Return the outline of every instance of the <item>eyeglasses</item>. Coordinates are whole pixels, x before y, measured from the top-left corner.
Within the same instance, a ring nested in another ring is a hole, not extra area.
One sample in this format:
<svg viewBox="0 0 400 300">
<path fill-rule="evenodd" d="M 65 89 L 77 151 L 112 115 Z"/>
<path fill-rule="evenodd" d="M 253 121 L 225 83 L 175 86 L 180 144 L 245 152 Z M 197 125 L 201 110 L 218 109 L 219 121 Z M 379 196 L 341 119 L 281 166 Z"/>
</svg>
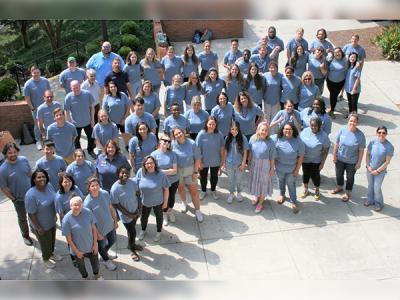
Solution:
<svg viewBox="0 0 400 300">
<path fill-rule="evenodd" d="M 166 139 L 162 139 L 160 140 L 166 143 L 171 143 L 171 141 Z"/>
<path fill-rule="evenodd" d="M 304 80 L 308 80 L 307 81 L 312 79 L 310 78 L 304 78 Z"/>
<path fill-rule="evenodd" d="M 384 131 L 378 131 L 377 133 L 380 134 L 385 135 L 388 134 Z"/>
<path fill-rule="evenodd" d="M 54 97 L 52 96 L 47 96 L 44 98 L 51 99 Z"/>
</svg>

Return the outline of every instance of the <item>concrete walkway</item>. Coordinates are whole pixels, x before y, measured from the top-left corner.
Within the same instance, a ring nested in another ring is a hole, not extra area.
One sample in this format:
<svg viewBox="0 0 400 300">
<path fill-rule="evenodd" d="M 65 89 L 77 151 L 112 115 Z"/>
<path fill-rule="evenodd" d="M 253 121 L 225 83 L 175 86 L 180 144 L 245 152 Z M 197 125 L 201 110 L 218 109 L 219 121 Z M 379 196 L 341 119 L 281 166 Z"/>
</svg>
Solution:
<svg viewBox="0 0 400 300">
<path fill-rule="evenodd" d="M 202 201 L 202 210 L 206 217 L 202 224 L 196 223 L 192 210 L 186 214 L 176 213 L 176 223 L 163 229 L 162 241 L 156 244 L 152 242 L 155 231 L 155 219 L 151 217 L 140 262 L 133 262 L 126 247 L 127 241 L 125 229 L 120 225 L 116 247 L 118 257 L 115 261 L 118 266 L 117 272 L 109 272 L 101 265 L 101 271 L 106 279 L 193 279 L 198 280 L 251 279 L 379 279 L 400 278 L 400 194 L 396 187 L 400 173 L 400 161 L 397 148 L 383 185 L 386 207 L 379 213 L 363 206 L 367 192 L 367 183 L 364 164 L 357 174 L 353 197 L 347 204 L 327 192 L 335 186 L 333 156 L 329 155 L 324 169 L 321 187 L 322 197 L 318 203 L 311 196 L 301 201 L 300 213 L 294 216 L 288 204 L 279 205 L 273 200 L 277 197 L 276 188 L 272 200 L 266 202 L 265 210 L 259 216 L 255 214 L 248 195 L 242 203 L 235 201 L 230 205 L 226 203 L 227 191 L 227 179 L 224 174 L 219 181 L 218 193 L 221 199 L 215 201 L 208 197 Z M 64 255 L 64 260 L 50 271 L 42 266 L 37 241 L 34 248 L 25 246 L 20 236 L 13 204 L 0 195 L 0 276 L 4 279 L 80 279 L 79 273 L 71 264 L 65 241 L 58 230 L 56 253 Z M 400 64 L 383 61 L 366 63 L 362 77 L 362 90 L 360 100 L 360 129 L 364 131 L 369 142 L 375 135 L 377 125 L 386 125 L 389 130 L 388 139 L 397 147 L 400 141 L 400 113 L 396 105 L 400 103 Z M 317 21 L 277 21 L 273 22 L 247 20 L 245 27 L 245 38 L 240 40 L 241 48 L 253 45 L 269 25 L 276 25 L 279 34 L 286 43 L 300 24 L 306 31 L 306 38 L 311 42 L 318 27 L 324 27 L 328 30 L 349 29 L 376 25 L 343 20 Z M 33 145 L 22 147 L 21 154 L 28 157 L 32 167 L 40 155 Z M 216 40 L 213 44 L 221 59 L 229 47 L 229 40 Z M 346 121 L 340 114 L 334 121 L 331 140 Z M 346 102 L 339 102 L 338 112 L 346 111 Z M 178 43 L 176 52 L 181 53 L 183 43 Z M 300 178 L 298 178 L 298 191 L 300 191 Z"/>
</svg>

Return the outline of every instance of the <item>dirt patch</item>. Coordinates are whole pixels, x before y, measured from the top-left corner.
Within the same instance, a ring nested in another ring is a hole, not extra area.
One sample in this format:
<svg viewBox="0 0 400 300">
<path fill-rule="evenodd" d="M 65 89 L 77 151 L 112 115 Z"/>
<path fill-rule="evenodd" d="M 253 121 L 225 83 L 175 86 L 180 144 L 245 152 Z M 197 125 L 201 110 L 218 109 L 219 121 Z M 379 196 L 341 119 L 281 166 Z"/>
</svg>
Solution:
<svg viewBox="0 0 400 300">
<path fill-rule="evenodd" d="M 328 39 L 334 44 L 342 47 L 346 44 L 350 42 L 352 34 L 359 34 L 360 38 L 359 44 L 366 49 L 366 61 L 370 61 L 385 60 L 385 57 L 383 56 L 381 48 L 373 43 L 372 40 L 379 34 L 383 31 L 384 27 L 382 26 L 378 26 L 374 27 L 362 29 L 349 30 L 335 31 L 328 32 Z"/>
</svg>

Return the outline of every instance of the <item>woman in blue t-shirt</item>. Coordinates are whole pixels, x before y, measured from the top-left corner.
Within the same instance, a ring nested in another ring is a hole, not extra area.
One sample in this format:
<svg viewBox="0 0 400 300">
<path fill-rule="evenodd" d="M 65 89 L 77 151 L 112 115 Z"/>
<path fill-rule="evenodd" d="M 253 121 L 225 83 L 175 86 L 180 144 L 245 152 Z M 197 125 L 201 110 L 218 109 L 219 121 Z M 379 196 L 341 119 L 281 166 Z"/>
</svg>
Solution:
<svg viewBox="0 0 400 300">
<path fill-rule="evenodd" d="M 370 142 L 367 148 L 366 157 L 366 161 L 368 185 L 368 196 L 367 200 L 364 204 L 366 207 L 370 205 L 374 205 L 374 211 L 381 211 L 384 205 L 382 191 L 381 187 L 385 176 L 387 172 L 387 168 L 390 162 L 394 152 L 394 148 L 392 144 L 386 139 L 387 133 L 387 128 L 384 126 L 379 126 L 376 130 L 378 137 Z"/>
<path fill-rule="evenodd" d="M 361 87 L 360 79 L 361 75 L 361 69 L 357 66 L 358 60 L 358 54 L 355 52 L 351 52 L 348 58 L 349 63 L 348 68 L 346 75 L 344 87 L 347 96 L 348 102 L 349 113 L 353 112 L 357 113 L 358 103 Z"/>
</svg>

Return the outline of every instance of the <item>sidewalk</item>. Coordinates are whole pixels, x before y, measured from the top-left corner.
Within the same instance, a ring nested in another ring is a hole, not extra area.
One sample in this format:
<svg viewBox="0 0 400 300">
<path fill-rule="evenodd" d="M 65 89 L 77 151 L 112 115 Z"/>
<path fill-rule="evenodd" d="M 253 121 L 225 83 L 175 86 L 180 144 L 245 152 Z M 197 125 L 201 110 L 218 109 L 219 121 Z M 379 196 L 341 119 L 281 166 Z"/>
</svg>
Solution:
<svg viewBox="0 0 400 300">
<path fill-rule="evenodd" d="M 362 78 L 362 90 L 360 98 L 360 128 L 365 134 L 368 142 L 374 137 L 377 125 L 385 125 L 389 131 L 388 138 L 396 149 L 383 185 L 385 202 L 385 208 L 379 213 L 363 206 L 367 192 L 367 183 L 364 160 L 361 169 L 357 172 L 353 197 L 348 203 L 343 203 L 339 198 L 328 193 L 335 185 L 335 174 L 331 155 L 329 155 L 323 173 L 321 186 L 322 198 L 317 203 L 312 196 L 300 201 L 300 213 L 294 216 L 289 204 L 278 205 L 275 200 L 277 195 L 275 181 L 273 200 L 267 201 L 263 212 L 256 216 L 248 194 L 242 203 L 227 204 L 227 179 L 224 174 L 220 179 L 218 185 L 219 200 L 212 200 L 210 196 L 202 201 L 202 210 L 205 215 L 204 222 L 199 224 L 195 221 L 193 209 L 186 214 L 176 212 L 176 223 L 164 228 L 161 241 L 156 245 L 152 241 L 155 231 L 155 219 L 151 216 L 140 262 L 133 262 L 126 247 L 127 241 L 125 228 L 120 224 L 116 246 L 118 257 L 115 261 L 118 267 L 116 272 L 107 271 L 101 264 L 101 271 L 106 279 L 141 279 L 218 280 L 233 279 L 237 280 L 268 279 L 379 279 L 400 278 L 400 194 L 396 187 L 400 176 L 400 161 L 397 147 L 400 143 L 400 113 L 396 105 L 400 105 L 400 64 L 383 61 L 365 62 Z M 71 264 L 65 240 L 57 230 L 56 253 L 64 255 L 64 260 L 51 270 L 45 269 L 41 263 L 41 253 L 35 240 L 35 247 L 26 247 L 20 237 L 15 211 L 11 202 L 0 195 L 0 275 L 2 279 L 61 279 L 80 279 L 79 272 Z M 306 32 L 305 37 L 310 43 L 318 27 L 324 27 L 328 30 L 349 29 L 375 25 L 343 20 L 275 21 L 246 20 L 245 38 L 240 39 L 240 48 L 252 46 L 269 25 L 276 25 L 278 34 L 286 43 L 299 25 L 303 26 Z M 35 149 L 35 145 L 21 147 L 21 155 L 28 156 L 32 167 L 41 154 Z M 229 40 L 215 40 L 212 45 L 221 59 L 230 46 Z M 346 121 L 339 113 L 333 123 L 331 142 Z M 338 112 L 345 112 L 347 102 L 338 102 Z M 181 53 L 185 43 L 176 43 L 176 52 Z M 297 178 L 299 194 L 301 179 Z"/>
</svg>

